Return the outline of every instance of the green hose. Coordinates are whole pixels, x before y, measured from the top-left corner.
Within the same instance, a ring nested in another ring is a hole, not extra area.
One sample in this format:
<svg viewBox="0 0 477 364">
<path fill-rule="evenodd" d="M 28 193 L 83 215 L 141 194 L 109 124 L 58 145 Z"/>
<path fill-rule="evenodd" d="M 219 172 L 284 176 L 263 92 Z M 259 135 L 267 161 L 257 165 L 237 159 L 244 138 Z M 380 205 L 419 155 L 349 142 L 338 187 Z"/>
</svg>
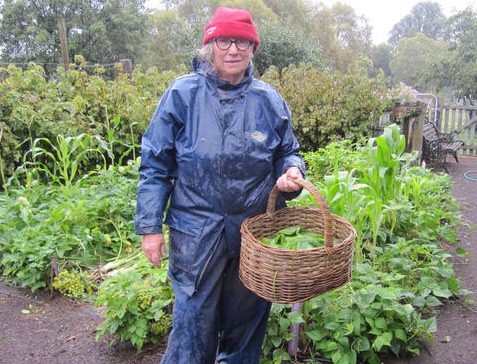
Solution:
<svg viewBox="0 0 477 364">
<path fill-rule="evenodd" d="M 469 174 L 473 173 L 477 173 L 477 171 L 468 171 L 464 173 L 464 178 L 465 178 L 471 181 L 476 182 L 477 182 L 477 178 L 470 177 Z"/>
</svg>

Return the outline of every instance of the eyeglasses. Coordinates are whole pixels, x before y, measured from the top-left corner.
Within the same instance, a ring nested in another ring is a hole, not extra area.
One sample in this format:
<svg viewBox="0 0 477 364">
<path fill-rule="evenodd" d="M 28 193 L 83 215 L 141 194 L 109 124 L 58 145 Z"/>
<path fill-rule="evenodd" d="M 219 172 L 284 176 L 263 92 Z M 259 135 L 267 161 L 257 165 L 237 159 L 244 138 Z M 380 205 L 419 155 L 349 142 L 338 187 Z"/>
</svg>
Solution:
<svg viewBox="0 0 477 364">
<path fill-rule="evenodd" d="M 238 39 L 234 40 L 227 38 L 215 38 L 215 42 L 218 48 L 222 50 L 226 50 L 230 49 L 231 45 L 234 43 L 237 49 L 241 51 L 245 51 L 249 49 L 254 43 L 255 42 L 245 39 Z"/>
</svg>

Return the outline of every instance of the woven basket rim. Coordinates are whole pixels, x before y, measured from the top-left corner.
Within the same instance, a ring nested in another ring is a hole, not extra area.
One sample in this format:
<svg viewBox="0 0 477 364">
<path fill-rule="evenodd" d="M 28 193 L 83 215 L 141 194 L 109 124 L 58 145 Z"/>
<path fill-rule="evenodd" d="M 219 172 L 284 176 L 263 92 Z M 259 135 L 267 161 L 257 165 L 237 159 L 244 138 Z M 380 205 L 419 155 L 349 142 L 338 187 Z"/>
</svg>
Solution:
<svg viewBox="0 0 477 364">
<path fill-rule="evenodd" d="M 318 247 L 309 248 L 303 249 L 290 249 L 284 248 L 268 245 L 264 243 L 259 239 L 254 236 L 250 231 L 249 222 L 259 222 L 260 218 L 265 219 L 271 219 L 266 213 L 262 213 L 244 221 L 241 226 L 241 233 L 243 238 L 250 239 L 262 246 L 268 249 L 273 251 L 288 252 L 314 252 L 326 250 L 326 246 L 325 245 Z M 351 239 L 356 237 L 356 232 L 353 226 L 346 220 L 340 216 L 335 214 L 330 214 L 333 222 L 339 221 L 349 228 L 349 235 L 337 242 L 333 241 L 333 245 L 332 249 L 336 248 L 347 243 L 347 240 Z M 312 207 L 293 206 L 291 207 L 286 207 L 278 211 L 281 211 L 287 209 L 294 209 L 298 207 L 302 209 L 319 210 L 318 208 Z M 335 241 L 336 237 L 336 233 L 332 237 Z M 290 226 L 296 226 L 295 224 Z"/>
</svg>

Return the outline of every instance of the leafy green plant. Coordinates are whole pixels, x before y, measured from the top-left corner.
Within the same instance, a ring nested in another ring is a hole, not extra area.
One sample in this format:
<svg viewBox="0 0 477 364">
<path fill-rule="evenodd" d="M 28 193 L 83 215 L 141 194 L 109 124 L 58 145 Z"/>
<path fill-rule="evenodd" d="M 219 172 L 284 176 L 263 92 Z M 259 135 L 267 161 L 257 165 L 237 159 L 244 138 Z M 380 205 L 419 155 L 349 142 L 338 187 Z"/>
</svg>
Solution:
<svg viewBox="0 0 477 364">
<path fill-rule="evenodd" d="M 124 158 L 128 157 L 132 154 L 133 159 L 136 159 L 136 149 L 140 146 L 135 140 L 133 125 L 137 123 L 130 124 L 130 144 L 117 137 L 117 133 L 121 123 L 121 118 L 118 116 L 114 117 L 110 123 L 109 116 L 106 110 L 106 123 L 105 127 L 107 131 L 105 140 L 98 135 L 95 138 L 100 148 L 106 152 L 109 158 L 109 165 L 114 166 L 117 164 L 122 166 Z M 117 157 L 119 149 L 121 149 L 121 153 Z M 116 164 L 116 157 L 118 162 Z"/>
<path fill-rule="evenodd" d="M 2 195 L 4 202 L 0 207 L 0 271 L 4 280 L 14 284 L 30 287 L 33 291 L 50 286 L 52 278 L 52 258 L 59 267 L 67 266 L 88 269 L 130 253 L 139 243 L 139 238 L 132 229 L 132 222 L 135 211 L 135 191 L 137 180 L 137 164 L 131 161 L 130 165 L 101 171 L 81 179 L 80 183 L 75 183 L 67 190 L 57 185 L 44 185 L 33 179 L 27 188 L 12 183 L 9 187 L 9 195 Z"/>
<path fill-rule="evenodd" d="M 276 69 L 271 68 L 263 75 L 263 79 L 276 87 L 283 96 L 293 111 L 294 121 L 293 125 L 295 133 L 303 149 L 307 151 L 314 151 L 323 146 L 335 141 L 346 140 L 356 141 L 363 137 L 368 137 L 376 120 L 388 106 L 388 100 L 382 95 L 386 95 L 386 83 L 383 77 L 369 78 L 366 67 L 360 66 L 350 68 L 349 72 L 345 74 L 316 70 L 312 66 L 303 64 L 298 66 L 290 66 L 281 71 L 280 75 Z"/>
<path fill-rule="evenodd" d="M 270 246 L 292 250 L 322 247 L 324 243 L 324 236 L 323 234 L 303 229 L 298 226 L 293 226 L 282 229 L 272 236 L 262 238 L 261 241 L 265 244 Z"/>
<path fill-rule="evenodd" d="M 121 72 L 112 80 L 107 80 L 101 67 L 90 67 L 83 57 L 76 56 L 77 66 L 73 65 L 66 73 L 62 69 L 52 78 L 46 79 L 42 66 L 31 63 L 24 69 L 11 65 L 5 68 L 0 67 L 0 128 L 3 132 L 0 154 L 6 179 L 10 177 L 21 162 L 24 154 L 31 149 L 34 140 L 44 138 L 50 141 L 55 141 L 58 134 L 68 137 L 73 137 L 81 134 L 96 135 L 110 145 L 107 150 L 115 155 L 109 159 L 116 164 L 122 164 L 121 159 L 135 159 L 141 136 L 146 128 L 160 97 L 173 79 L 186 72 L 185 66 L 178 68 L 176 72 L 172 71 L 159 72 L 156 67 L 145 70 L 137 66 L 130 75 Z M 93 170 L 98 161 L 95 157 L 84 170 Z M 46 143 L 40 146 L 53 153 Z M 110 149 L 113 141 L 114 148 Z"/>
<path fill-rule="evenodd" d="M 273 304 L 271 308 L 270 316 L 267 327 L 267 332 L 263 347 L 263 353 L 267 358 L 261 361 L 262 364 L 281 364 L 283 360 L 290 360 L 291 358 L 285 348 L 288 341 L 292 339 L 294 336 L 289 330 L 290 326 L 294 324 L 303 323 L 303 318 L 301 314 L 292 313 L 287 305 Z"/>
<path fill-rule="evenodd" d="M 144 344 L 150 342 L 156 342 L 167 335 L 171 326 L 171 305 L 173 301 L 173 293 L 167 278 L 167 264 L 163 264 L 160 268 L 154 267 L 143 257 L 132 267 L 121 271 L 105 280 L 99 289 L 96 305 L 104 307 L 103 314 L 104 320 L 98 327 L 97 340 L 108 334 L 113 344 L 117 339 L 131 342 L 136 348 L 141 349 Z"/>
<path fill-rule="evenodd" d="M 363 151 L 367 144 L 367 140 L 361 139 L 353 143 L 351 140 L 343 140 L 330 143 L 323 148 L 320 148 L 316 151 L 312 151 L 303 153 L 303 158 L 307 165 L 307 172 L 311 178 L 316 178 L 318 181 L 326 175 L 330 175 L 337 171 L 350 171 L 352 170 L 359 171 L 363 170 L 363 166 L 367 164 L 367 157 Z"/>
</svg>

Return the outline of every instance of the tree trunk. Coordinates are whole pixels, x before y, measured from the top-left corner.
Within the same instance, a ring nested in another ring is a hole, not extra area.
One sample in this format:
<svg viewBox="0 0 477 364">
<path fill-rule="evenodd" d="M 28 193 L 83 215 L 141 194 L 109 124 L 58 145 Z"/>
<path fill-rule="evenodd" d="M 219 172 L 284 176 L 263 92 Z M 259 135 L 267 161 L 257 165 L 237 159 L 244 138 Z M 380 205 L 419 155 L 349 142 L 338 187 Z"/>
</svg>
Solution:
<svg viewBox="0 0 477 364">
<path fill-rule="evenodd" d="M 69 54 L 68 50 L 67 37 L 65 25 L 65 20 L 63 14 L 59 13 L 58 14 L 58 27 L 60 42 L 62 61 L 65 72 L 68 72 L 69 66 Z"/>
</svg>

